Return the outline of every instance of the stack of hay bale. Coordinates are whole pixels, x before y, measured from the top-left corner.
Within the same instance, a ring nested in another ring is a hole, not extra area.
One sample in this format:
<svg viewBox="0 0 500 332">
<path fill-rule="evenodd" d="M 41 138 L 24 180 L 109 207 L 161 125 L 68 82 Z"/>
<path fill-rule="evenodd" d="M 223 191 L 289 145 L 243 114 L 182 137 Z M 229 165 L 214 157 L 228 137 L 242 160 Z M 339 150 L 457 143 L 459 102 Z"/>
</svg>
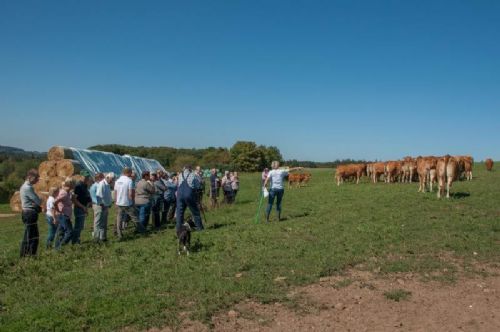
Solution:
<svg viewBox="0 0 500 332">
<path fill-rule="evenodd" d="M 48 197 L 48 192 L 51 187 L 60 187 L 62 182 L 69 177 L 76 181 L 84 179 L 80 173 L 83 169 L 93 175 L 99 172 L 105 173 L 110 172 L 117 174 L 121 172 L 124 167 L 129 167 L 139 174 L 146 170 L 149 171 L 165 170 L 161 164 L 156 160 L 127 155 L 119 155 L 109 152 L 54 146 L 48 152 L 48 160 L 41 163 L 38 169 L 40 176 L 40 181 L 33 187 L 38 195 L 43 199 L 43 208 Z M 21 205 L 19 192 L 16 192 L 11 199 L 10 203 L 12 211 L 17 212 L 21 212 Z"/>
<path fill-rule="evenodd" d="M 82 168 L 81 164 L 77 161 L 72 159 L 73 155 L 72 150 L 59 146 L 55 146 L 50 149 L 48 153 L 48 160 L 41 163 L 38 168 L 40 179 L 38 183 L 34 187 L 35 191 L 42 200 L 42 205 L 44 208 L 48 195 L 49 189 L 52 187 L 60 187 L 62 182 L 69 177 L 76 181 L 84 179 L 79 175 Z M 19 191 L 15 192 L 10 201 L 11 210 L 15 212 L 20 212 L 22 211 Z"/>
</svg>

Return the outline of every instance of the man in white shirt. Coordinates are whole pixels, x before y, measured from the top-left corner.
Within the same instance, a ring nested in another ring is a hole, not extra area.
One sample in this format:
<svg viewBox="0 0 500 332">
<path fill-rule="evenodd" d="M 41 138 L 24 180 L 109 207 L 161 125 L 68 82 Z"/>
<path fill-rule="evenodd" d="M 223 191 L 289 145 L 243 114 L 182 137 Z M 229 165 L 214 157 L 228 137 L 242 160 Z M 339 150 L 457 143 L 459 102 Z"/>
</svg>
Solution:
<svg viewBox="0 0 500 332">
<path fill-rule="evenodd" d="M 94 233 L 93 235 L 95 241 L 100 241 L 104 242 L 107 241 L 107 229 L 109 210 L 112 204 L 111 185 L 114 179 L 114 173 L 111 172 L 105 175 L 104 179 L 99 182 L 96 189 L 96 204 L 93 205 L 94 213 L 96 218 L 95 221 Z"/>
<path fill-rule="evenodd" d="M 275 198 L 277 199 L 277 203 L 276 207 L 278 214 L 278 220 L 281 221 L 282 201 L 284 194 L 284 179 L 290 171 L 293 171 L 300 168 L 291 168 L 287 171 L 285 170 L 279 169 L 279 161 L 272 161 L 272 170 L 268 174 L 266 179 L 264 182 L 264 186 L 265 188 L 270 181 L 269 199 L 268 204 L 266 211 L 266 221 L 269 222 L 270 213 L 271 213 Z"/>
<path fill-rule="evenodd" d="M 137 209 L 134 204 L 135 196 L 135 191 L 133 182 L 131 178 L 132 174 L 132 170 L 127 167 L 122 170 L 122 175 L 116 180 L 114 188 L 116 197 L 117 214 L 116 231 L 117 236 L 120 240 L 123 236 L 122 229 L 122 223 L 127 216 L 136 224 L 136 232 L 141 233 L 145 233 L 145 228 L 139 221 Z"/>
</svg>

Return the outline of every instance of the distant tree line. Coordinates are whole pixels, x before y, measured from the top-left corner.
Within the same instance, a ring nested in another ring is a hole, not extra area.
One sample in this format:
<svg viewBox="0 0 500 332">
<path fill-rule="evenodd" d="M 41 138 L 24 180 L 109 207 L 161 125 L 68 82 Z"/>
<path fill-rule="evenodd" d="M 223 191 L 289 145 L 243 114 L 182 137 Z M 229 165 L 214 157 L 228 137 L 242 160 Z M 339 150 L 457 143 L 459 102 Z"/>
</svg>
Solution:
<svg viewBox="0 0 500 332">
<path fill-rule="evenodd" d="M 27 153 L 25 154 L 18 153 L 0 152 L 0 203 L 4 203 L 8 202 L 13 193 L 19 189 L 23 182 L 28 170 L 32 168 L 37 168 L 41 161 L 46 160 L 46 155 L 42 154 Z"/>
<path fill-rule="evenodd" d="M 269 166 L 273 160 L 283 161 L 283 158 L 278 148 L 274 146 L 270 146 L 258 145 L 254 142 L 246 141 L 237 141 L 231 148 L 215 147 L 211 147 L 199 149 L 180 149 L 169 147 L 146 147 L 142 146 L 136 147 L 112 144 L 91 146 L 89 149 L 111 152 L 121 155 L 128 154 L 158 160 L 166 169 L 179 170 L 186 164 L 196 165 L 200 165 L 205 168 L 215 168 L 227 170 L 232 170 L 244 172 L 251 172 L 260 171 L 264 168 Z"/>
</svg>

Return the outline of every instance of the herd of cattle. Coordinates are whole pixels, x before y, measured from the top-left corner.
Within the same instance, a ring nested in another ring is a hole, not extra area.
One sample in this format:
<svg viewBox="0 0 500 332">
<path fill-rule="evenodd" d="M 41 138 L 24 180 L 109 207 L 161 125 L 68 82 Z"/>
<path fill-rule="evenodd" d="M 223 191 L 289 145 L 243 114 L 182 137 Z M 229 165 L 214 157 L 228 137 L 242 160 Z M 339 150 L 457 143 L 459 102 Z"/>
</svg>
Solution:
<svg viewBox="0 0 500 332">
<path fill-rule="evenodd" d="M 437 157 L 433 156 L 412 158 L 413 157 L 406 157 L 402 160 L 398 161 L 394 161 L 341 165 L 337 166 L 335 174 L 337 185 L 339 185 L 346 180 L 352 180 L 359 184 L 361 176 L 366 175 L 373 183 L 377 183 L 382 176 L 385 183 L 399 182 L 408 182 L 419 181 L 419 192 L 433 191 L 433 185 L 437 183 L 438 187 L 437 196 L 439 198 L 444 195 L 446 189 L 446 195 L 449 199 L 450 193 L 450 188 L 453 182 L 460 179 L 472 180 L 472 170 L 474 161 L 471 156 L 453 156 L 447 155 L 442 157 Z M 493 160 L 487 159 L 485 163 L 487 170 L 491 170 L 493 166 Z"/>
</svg>

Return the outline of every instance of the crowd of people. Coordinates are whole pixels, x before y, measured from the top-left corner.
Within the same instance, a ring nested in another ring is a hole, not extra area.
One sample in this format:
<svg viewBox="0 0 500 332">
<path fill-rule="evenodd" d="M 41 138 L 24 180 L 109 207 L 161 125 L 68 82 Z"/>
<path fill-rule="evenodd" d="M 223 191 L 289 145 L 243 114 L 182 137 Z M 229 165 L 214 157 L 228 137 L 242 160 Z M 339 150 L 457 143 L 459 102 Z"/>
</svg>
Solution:
<svg viewBox="0 0 500 332">
<path fill-rule="evenodd" d="M 38 214 L 44 210 L 48 227 L 48 232 L 45 245 L 47 249 L 51 248 L 60 249 L 69 243 L 79 244 L 85 221 L 91 209 L 93 213 L 93 240 L 100 243 L 108 241 L 107 235 L 109 211 L 114 204 L 116 211 L 116 218 L 114 233 L 119 240 L 123 239 L 123 234 L 130 221 L 135 225 L 135 232 L 141 234 L 148 232 L 150 218 L 152 222 L 151 229 L 155 231 L 175 219 L 176 230 L 184 223 L 185 209 L 190 210 L 194 224 L 194 230 L 201 231 L 204 227 L 201 216 L 204 211 L 203 198 L 206 187 L 204 173 L 199 166 L 194 169 L 188 164 L 179 174 L 160 171 L 154 172 L 144 171 L 137 182 L 137 176 L 131 168 L 124 168 L 119 178 L 113 173 L 98 173 L 93 176 L 85 170 L 81 172 L 82 180 L 77 182 L 70 178 L 66 179 L 59 187 L 50 188 L 46 206 L 41 206 L 42 201 L 33 188 L 39 179 L 38 171 L 34 169 L 28 171 L 25 183 L 20 188 L 22 211 L 22 220 L 25 226 L 20 252 L 21 257 L 35 255 L 39 246 Z M 219 207 L 220 188 L 222 188 L 225 204 L 233 204 L 239 189 L 239 174 L 226 171 L 222 179 L 216 169 L 211 169 L 208 181 L 209 189 L 207 195 L 210 199 L 211 208 Z"/>
</svg>

